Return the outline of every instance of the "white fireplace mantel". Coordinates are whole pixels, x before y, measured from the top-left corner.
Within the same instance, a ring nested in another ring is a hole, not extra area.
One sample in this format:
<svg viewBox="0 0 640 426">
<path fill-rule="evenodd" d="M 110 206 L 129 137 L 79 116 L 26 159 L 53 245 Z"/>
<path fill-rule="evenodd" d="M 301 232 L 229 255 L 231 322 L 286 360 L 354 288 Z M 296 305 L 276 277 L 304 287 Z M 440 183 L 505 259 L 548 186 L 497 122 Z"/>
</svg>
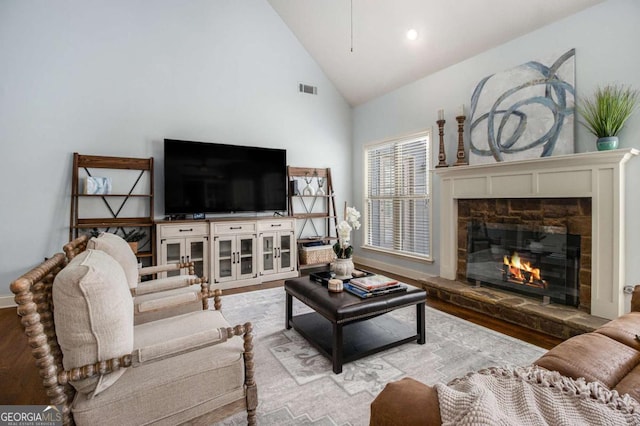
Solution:
<svg viewBox="0 0 640 426">
<path fill-rule="evenodd" d="M 624 313 L 623 289 L 625 280 L 624 201 L 624 164 L 631 158 L 638 155 L 640 151 L 633 149 L 611 150 L 481 165 L 442 168 L 435 170 L 441 181 L 440 214 L 440 274 L 443 278 L 456 279 L 457 257 L 458 199 L 493 198 L 540 198 L 583 197 L 592 199 L 592 265 L 591 314 L 605 318 L 613 319 Z"/>
</svg>

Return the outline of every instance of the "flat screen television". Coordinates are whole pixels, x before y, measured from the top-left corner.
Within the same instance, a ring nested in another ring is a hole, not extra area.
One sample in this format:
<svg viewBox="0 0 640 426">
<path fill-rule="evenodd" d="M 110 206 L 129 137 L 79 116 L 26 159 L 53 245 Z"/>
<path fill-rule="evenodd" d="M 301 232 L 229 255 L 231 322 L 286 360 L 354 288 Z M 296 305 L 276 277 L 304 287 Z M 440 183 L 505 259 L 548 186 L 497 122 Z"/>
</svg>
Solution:
<svg viewBox="0 0 640 426">
<path fill-rule="evenodd" d="M 165 213 L 169 215 L 179 214 L 283 211 L 287 208 L 286 189 L 286 150 L 169 139 L 164 139 Z"/>
</svg>

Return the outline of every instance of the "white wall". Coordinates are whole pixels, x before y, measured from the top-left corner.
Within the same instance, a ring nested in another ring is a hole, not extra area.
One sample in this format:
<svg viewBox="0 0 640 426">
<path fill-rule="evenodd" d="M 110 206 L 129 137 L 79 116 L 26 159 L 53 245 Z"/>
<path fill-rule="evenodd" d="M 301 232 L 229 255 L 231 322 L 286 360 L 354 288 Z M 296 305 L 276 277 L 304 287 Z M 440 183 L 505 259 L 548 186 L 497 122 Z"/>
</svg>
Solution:
<svg viewBox="0 0 640 426">
<path fill-rule="evenodd" d="M 353 169 L 354 181 L 362 182 L 363 170 L 363 144 L 383 140 L 431 128 L 436 142 L 438 131 L 435 123 L 438 109 L 444 107 L 446 116 L 445 137 L 446 153 L 449 164 L 454 163 L 457 144 L 457 126 L 454 118 L 460 104 L 469 105 L 472 91 L 479 80 L 488 75 L 514 67 L 533 59 L 557 56 L 572 48 L 576 48 L 576 87 L 578 99 L 591 94 L 596 85 L 614 82 L 629 84 L 640 90 L 640 59 L 637 43 L 640 38 L 640 0 L 610 0 L 481 54 L 477 56 L 419 80 L 354 109 L 354 124 Z M 640 264 L 640 222 L 636 219 L 640 208 L 640 198 L 637 194 L 637 188 L 640 183 L 640 158 L 629 162 L 629 181 L 627 191 L 627 284 L 640 283 L 640 269 L 632 266 Z M 360 249 L 356 252 L 359 259 L 369 263 L 381 262 L 417 275 L 439 275 L 439 179 L 434 175 L 433 200 L 433 263 L 409 261 Z M 620 147 L 640 147 L 640 110 L 630 121 L 621 135 Z M 595 139 L 581 126 L 576 126 L 576 152 L 595 151 Z M 353 187 L 354 200 L 363 208 L 363 189 L 362 185 Z M 437 164 L 437 144 L 433 151 L 433 164 Z M 357 244 L 363 240 L 360 232 L 355 234 Z"/>
<path fill-rule="evenodd" d="M 287 149 L 289 165 L 332 168 L 339 205 L 350 196 L 350 169 L 351 109 L 265 0 L 146 0 L 75 0 L 37 1 L 3 0 L 0 4 L 0 230 L 2 253 L 0 257 L 0 297 L 10 295 L 9 283 L 47 256 L 60 251 L 68 236 L 72 153 L 142 157 L 153 156 L 156 160 L 156 193 L 162 195 L 162 139 L 175 138 Z M 297 90 L 298 81 L 318 85 L 318 96 L 302 95 Z M 156 216 L 163 216 L 162 196 L 156 201 Z"/>
</svg>

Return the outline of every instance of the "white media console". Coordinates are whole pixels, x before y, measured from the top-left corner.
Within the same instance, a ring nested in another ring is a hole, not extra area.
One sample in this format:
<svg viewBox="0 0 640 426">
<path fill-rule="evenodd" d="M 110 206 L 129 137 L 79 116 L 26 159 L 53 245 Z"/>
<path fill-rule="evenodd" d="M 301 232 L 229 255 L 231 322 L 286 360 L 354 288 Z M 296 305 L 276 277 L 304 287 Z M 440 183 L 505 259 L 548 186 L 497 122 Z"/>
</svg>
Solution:
<svg viewBox="0 0 640 426">
<path fill-rule="evenodd" d="M 208 277 L 212 288 L 228 289 L 298 276 L 295 230 L 295 219 L 291 217 L 282 217 L 230 218 L 226 217 L 200 220 L 160 221 L 156 223 L 157 264 L 169 264 L 184 261 L 195 261 L 197 275 Z"/>
</svg>

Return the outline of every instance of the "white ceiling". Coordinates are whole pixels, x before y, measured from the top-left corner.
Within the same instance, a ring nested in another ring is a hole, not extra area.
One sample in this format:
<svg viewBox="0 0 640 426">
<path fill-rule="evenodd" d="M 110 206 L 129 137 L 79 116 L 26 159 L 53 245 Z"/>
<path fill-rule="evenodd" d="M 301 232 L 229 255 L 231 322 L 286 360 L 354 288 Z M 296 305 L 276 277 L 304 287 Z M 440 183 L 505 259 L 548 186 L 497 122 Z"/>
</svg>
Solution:
<svg viewBox="0 0 640 426">
<path fill-rule="evenodd" d="M 524 34 L 605 0 L 342 0 L 268 0 L 273 7 L 334 84 L 352 106 L 360 104 Z M 412 28 L 418 31 L 418 40 L 411 42 L 406 37 L 407 31 Z"/>
</svg>

